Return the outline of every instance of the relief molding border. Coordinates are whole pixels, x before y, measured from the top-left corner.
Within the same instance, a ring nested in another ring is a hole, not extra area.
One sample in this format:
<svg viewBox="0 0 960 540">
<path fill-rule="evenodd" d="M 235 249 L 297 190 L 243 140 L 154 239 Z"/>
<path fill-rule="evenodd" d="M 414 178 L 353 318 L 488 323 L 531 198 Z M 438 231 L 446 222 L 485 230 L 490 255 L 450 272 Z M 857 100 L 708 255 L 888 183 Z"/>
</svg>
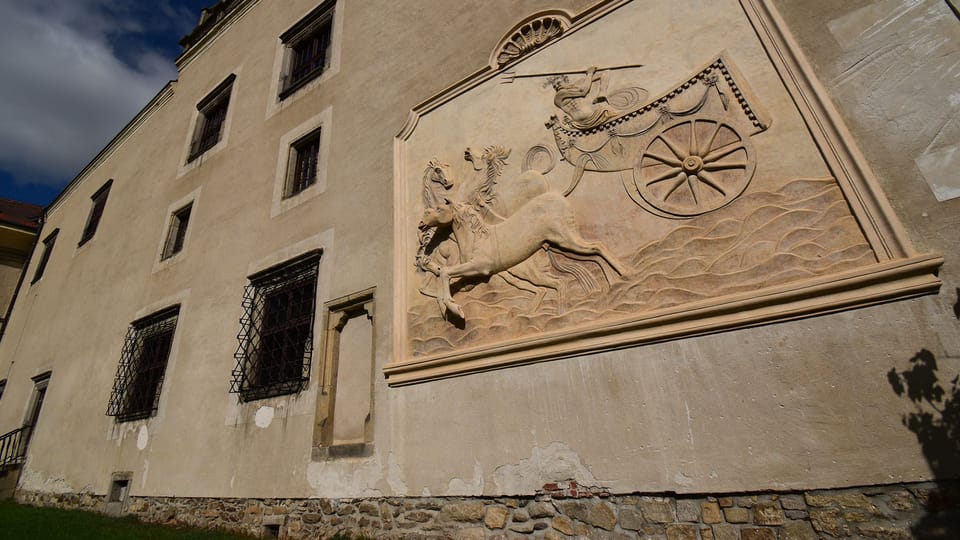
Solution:
<svg viewBox="0 0 960 540">
<path fill-rule="evenodd" d="M 415 359 L 409 358 L 406 297 L 408 253 L 405 231 L 407 212 L 405 168 L 406 140 L 413 134 L 419 117 L 492 78 L 514 63 L 507 63 L 495 69 L 488 65 L 415 107 L 394 143 L 395 250 L 394 270 L 398 293 L 394 304 L 393 361 L 383 368 L 389 385 L 394 386 L 668 340 L 797 319 L 936 293 L 941 284 L 936 274 L 944 259 L 938 254 L 917 254 L 841 117 L 770 0 L 738 0 L 815 141 L 879 261 L 876 265 L 752 292 L 662 309 L 646 314 Z M 573 24 L 555 39 L 559 40 L 625 4 L 630 0 L 602 1 L 571 20 Z"/>
</svg>

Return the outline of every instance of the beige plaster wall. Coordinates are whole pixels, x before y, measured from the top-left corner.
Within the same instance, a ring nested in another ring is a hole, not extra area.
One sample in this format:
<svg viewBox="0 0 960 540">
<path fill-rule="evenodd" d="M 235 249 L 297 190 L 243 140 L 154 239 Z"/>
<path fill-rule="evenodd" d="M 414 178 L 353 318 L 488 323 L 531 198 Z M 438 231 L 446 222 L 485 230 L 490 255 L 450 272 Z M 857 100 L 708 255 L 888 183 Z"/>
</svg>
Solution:
<svg viewBox="0 0 960 540">
<path fill-rule="evenodd" d="M 702 492 L 858 485 L 929 478 L 931 473 L 914 437 L 899 420 L 910 405 L 891 391 L 885 375 L 925 347 L 942 360 L 942 381 L 957 371 L 948 359 L 960 357 L 960 332 L 952 311 L 957 283 L 956 199 L 938 203 L 913 164 L 922 146 L 888 124 L 856 122 L 876 110 L 832 81 L 854 58 L 829 39 L 829 22 L 868 3 L 778 2 L 854 131 L 917 246 L 946 255 L 941 295 L 785 323 L 388 389 L 380 372 L 391 359 L 393 140 L 413 106 L 482 66 L 504 32 L 526 15 L 545 8 L 583 9 L 589 2 L 342 2 L 340 71 L 292 101 L 271 105 L 278 36 L 312 8 L 315 2 L 299 0 L 277 10 L 272 2 L 260 1 L 183 68 L 171 98 L 81 182 L 51 213 L 41 237 L 59 226 L 57 245 L 43 279 L 23 290 L 0 350 L 0 376 L 10 379 L 0 407 L 0 433 L 20 424 L 32 391 L 30 377 L 50 369 L 54 373 L 21 485 L 30 490 L 106 492 L 112 471 L 133 471 L 132 494 L 235 497 L 530 493 L 545 482 L 569 478 L 615 490 Z M 247 275 L 311 247 L 323 247 L 318 303 L 376 286 L 373 454 L 311 463 L 318 354 L 310 387 L 299 394 L 240 405 L 228 390 Z M 156 418 L 119 424 L 104 414 L 128 324 L 139 317 L 179 301 L 182 309 Z M 330 107 L 331 127 L 325 192 L 271 217 L 282 137 Z M 226 143 L 189 168 L 183 166 L 196 103 L 230 73 L 236 73 Z M 170 265 L 156 265 L 169 206 L 192 195 L 196 197 L 185 252 Z M 115 181 L 96 237 L 77 248 L 92 194 L 110 177 Z"/>
</svg>

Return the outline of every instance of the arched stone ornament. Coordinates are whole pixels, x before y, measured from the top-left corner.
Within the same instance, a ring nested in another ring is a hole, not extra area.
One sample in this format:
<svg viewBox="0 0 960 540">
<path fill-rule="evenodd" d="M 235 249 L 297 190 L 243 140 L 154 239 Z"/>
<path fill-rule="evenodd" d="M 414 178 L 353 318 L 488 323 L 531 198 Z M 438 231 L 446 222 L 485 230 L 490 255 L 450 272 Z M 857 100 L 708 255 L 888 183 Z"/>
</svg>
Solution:
<svg viewBox="0 0 960 540">
<path fill-rule="evenodd" d="M 492 52 L 490 64 L 414 108 L 395 142 L 395 265 L 394 360 L 384 368 L 389 384 L 396 385 L 810 316 L 937 292 L 941 256 L 915 252 L 843 123 L 769 0 L 730 0 L 705 3 L 694 0 L 610 0 L 572 17 L 555 10 L 530 16 L 510 30 Z"/>
</svg>

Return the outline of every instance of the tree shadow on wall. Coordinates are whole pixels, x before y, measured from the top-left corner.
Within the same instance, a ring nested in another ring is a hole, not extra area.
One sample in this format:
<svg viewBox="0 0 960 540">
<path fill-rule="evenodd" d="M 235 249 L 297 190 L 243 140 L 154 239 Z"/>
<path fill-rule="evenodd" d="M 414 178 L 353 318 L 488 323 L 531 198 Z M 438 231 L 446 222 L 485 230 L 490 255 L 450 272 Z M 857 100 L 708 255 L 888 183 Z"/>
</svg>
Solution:
<svg viewBox="0 0 960 540">
<path fill-rule="evenodd" d="M 911 529 L 916 538 L 932 538 L 955 539 L 960 538 L 960 484 L 956 480 L 960 475 L 960 376 L 953 378 L 946 387 L 939 381 L 936 357 L 928 349 L 923 349 L 910 359 L 911 367 L 901 372 L 891 369 L 886 376 L 897 396 L 907 396 L 914 405 L 914 410 L 903 415 L 902 423 L 915 434 L 937 482 L 936 488 L 929 491 L 919 490 L 918 497 L 927 509 L 927 514 Z"/>
</svg>

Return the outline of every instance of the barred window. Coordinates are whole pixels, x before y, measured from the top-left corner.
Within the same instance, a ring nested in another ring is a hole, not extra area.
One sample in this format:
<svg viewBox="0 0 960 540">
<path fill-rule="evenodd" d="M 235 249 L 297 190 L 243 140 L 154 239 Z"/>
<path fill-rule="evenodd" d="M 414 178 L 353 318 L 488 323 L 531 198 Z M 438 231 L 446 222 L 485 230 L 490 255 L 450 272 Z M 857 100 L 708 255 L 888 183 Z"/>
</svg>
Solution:
<svg viewBox="0 0 960 540">
<path fill-rule="evenodd" d="M 292 144 L 289 159 L 288 176 L 284 192 L 284 199 L 297 194 L 316 183 L 320 146 L 321 129 L 316 130 L 301 138 Z"/>
<path fill-rule="evenodd" d="M 82 234 L 78 245 L 82 245 L 92 238 L 95 234 L 102 216 L 113 180 L 109 180 L 106 184 L 99 189 L 92 197 L 92 207 Z"/>
<path fill-rule="evenodd" d="M 174 306 L 135 322 L 129 327 L 108 407 L 107 415 L 116 417 L 118 422 L 147 418 L 154 415 L 158 406 L 161 389 L 179 314 L 179 306 Z"/>
<path fill-rule="evenodd" d="M 334 2 L 328 1 L 321 5 L 280 37 L 286 49 L 285 64 L 286 68 L 281 85 L 280 100 L 284 99 L 311 80 L 322 74 L 329 62 L 328 57 L 331 39 Z"/>
<path fill-rule="evenodd" d="M 244 295 L 244 315 L 241 320 L 241 330 L 238 335 L 239 345 L 236 355 L 237 365 L 232 374 L 231 392 L 239 393 L 241 400 L 246 401 L 299 392 L 309 381 L 312 352 L 318 268 L 321 251 L 317 250 L 275 267 L 251 276 Z"/>
<path fill-rule="evenodd" d="M 188 162 L 192 161 L 213 147 L 221 140 L 226 119 L 233 83 L 236 75 L 231 74 L 215 89 L 196 106 L 199 112 L 189 155 Z"/>
</svg>

